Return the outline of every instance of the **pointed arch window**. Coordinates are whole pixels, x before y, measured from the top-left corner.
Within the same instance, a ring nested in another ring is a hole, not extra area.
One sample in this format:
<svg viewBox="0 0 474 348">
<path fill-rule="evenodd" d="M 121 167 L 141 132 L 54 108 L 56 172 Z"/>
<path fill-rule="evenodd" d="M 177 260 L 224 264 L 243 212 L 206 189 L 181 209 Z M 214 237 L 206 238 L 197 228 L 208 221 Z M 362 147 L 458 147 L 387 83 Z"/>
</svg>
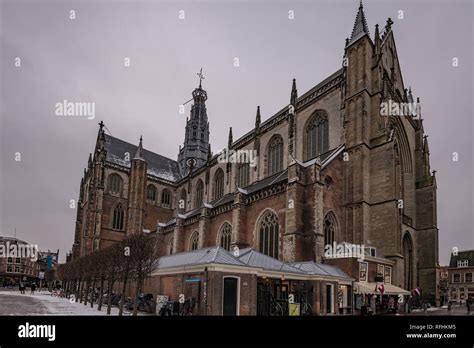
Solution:
<svg viewBox="0 0 474 348">
<path fill-rule="evenodd" d="M 154 185 L 150 184 L 147 187 L 147 200 L 154 203 L 156 201 L 157 191 L 156 187 Z"/>
<path fill-rule="evenodd" d="M 216 172 L 214 176 L 214 199 L 218 199 L 222 197 L 224 194 L 224 174 L 223 170 L 219 168 Z"/>
<path fill-rule="evenodd" d="M 220 246 L 225 249 L 229 251 L 230 249 L 232 234 L 232 227 L 229 223 L 225 222 L 222 226 L 220 230 L 220 242 Z"/>
<path fill-rule="evenodd" d="M 279 136 L 274 136 L 271 140 L 269 144 L 268 151 L 268 177 L 283 170 L 283 139 Z"/>
<path fill-rule="evenodd" d="M 166 207 L 170 207 L 171 203 L 171 194 L 169 190 L 167 189 L 163 189 L 162 194 L 161 201 L 162 205 Z"/>
<path fill-rule="evenodd" d="M 124 226 L 125 212 L 123 207 L 120 203 L 116 205 L 114 209 L 113 214 L 112 228 L 116 230 L 122 231 L 124 230 Z"/>
<path fill-rule="evenodd" d="M 190 241 L 190 247 L 189 249 L 190 251 L 197 250 L 199 245 L 199 234 L 196 230 L 191 236 Z"/>
<path fill-rule="evenodd" d="M 260 252 L 271 257 L 278 259 L 279 255 L 279 225 L 277 216 L 271 211 L 267 211 L 262 217 L 259 222 L 258 229 L 258 233 L 259 239 L 258 243 Z"/>
<path fill-rule="evenodd" d="M 326 112 L 320 110 L 316 111 L 309 121 L 305 128 L 305 153 L 304 160 L 307 161 L 327 152 L 329 145 L 329 139 L 328 118 Z"/>
<path fill-rule="evenodd" d="M 204 186 L 202 180 L 198 180 L 198 182 L 196 186 L 195 196 L 194 203 L 194 208 L 200 208 L 203 202 L 203 196 Z"/>
<path fill-rule="evenodd" d="M 326 214 L 324 221 L 324 244 L 327 245 L 332 245 L 335 240 L 336 230 L 336 220 L 334 214 L 330 212 L 330 213 Z"/>
<path fill-rule="evenodd" d="M 122 195 L 123 180 L 122 179 L 119 175 L 114 173 L 108 176 L 108 184 L 107 189 L 108 187 L 108 192 L 111 193 Z"/>
<path fill-rule="evenodd" d="M 243 188 L 249 185 L 249 181 L 250 167 L 249 163 L 243 163 L 238 165 L 237 178 L 237 187 Z"/>
</svg>

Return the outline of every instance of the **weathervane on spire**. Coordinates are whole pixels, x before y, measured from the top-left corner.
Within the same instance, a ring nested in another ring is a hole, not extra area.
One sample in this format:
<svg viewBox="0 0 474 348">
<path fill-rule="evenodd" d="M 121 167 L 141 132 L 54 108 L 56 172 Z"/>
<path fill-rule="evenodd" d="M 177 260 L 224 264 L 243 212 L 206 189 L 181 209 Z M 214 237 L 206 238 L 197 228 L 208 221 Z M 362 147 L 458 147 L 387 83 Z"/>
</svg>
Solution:
<svg viewBox="0 0 474 348">
<path fill-rule="evenodd" d="M 205 80 L 205 78 L 202 72 L 202 66 L 199 73 L 197 73 L 197 74 L 200 79 L 200 83 L 199 87 L 201 88 L 201 83 L 204 78 Z"/>
</svg>

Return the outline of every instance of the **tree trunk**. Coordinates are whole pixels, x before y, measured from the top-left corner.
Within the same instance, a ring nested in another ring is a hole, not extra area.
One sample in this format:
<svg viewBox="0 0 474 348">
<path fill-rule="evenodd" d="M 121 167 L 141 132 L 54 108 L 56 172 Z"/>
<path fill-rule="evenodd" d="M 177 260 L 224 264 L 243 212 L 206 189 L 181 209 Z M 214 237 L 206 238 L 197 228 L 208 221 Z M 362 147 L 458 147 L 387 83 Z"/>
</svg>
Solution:
<svg viewBox="0 0 474 348">
<path fill-rule="evenodd" d="M 126 276 L 123 281 L 123 285 L 122 289 L 121 298 L 119 309 L 119 316 L 122 316 L 123 312 L 124 303 L 125 299 L 126 286 L 128 281 L 128 277 Z"/>
<path fill-rule="evenodd" d="M 115 281 L 116 280 L 111 280 L 108 289 L 108 297 L 107 310 L 107 314 L 109 315 L 111 314 L 111 310 L 112 292 L 113 285 Z"/>
<path fill-rule="evenodd" d="M 84 305 L 87 306 L 89 296 L 90 280 L 91 279 L 87 279 L 85 284 L 86 289 L 85 290 Z"/>
<path fill-rule="evenodd" d="M 84 281 L 82 280 L 80 281 L 79 296 L 79 303 L 82 303 L 83 297 L 83 293 Z"/>
<path fill-rule="evenodd" d="M 140 282 L 138 278 L 137 277 L 136 292 L 134 298 L 135 298 L 134 301 L 133 316 L 137 316 L 138 304 L 138 298 L 140 290 Z"/>
<path fill-rule="evenodd" d="M 103 299 L 103 291 L 104 283 L 104 279 L 102 276 L 101 281 L 100 290 L 98 306 L 98 311 L 101 311 L 102 307 Z"/>
<path fill-rule="evenodd" d="M 93 308 L 94 300 L 95 289 L 96 281 L 96 280 L 95 277 L 92 283 L 91 290 L 91 294 L 90 307 Z"/>
</svg>

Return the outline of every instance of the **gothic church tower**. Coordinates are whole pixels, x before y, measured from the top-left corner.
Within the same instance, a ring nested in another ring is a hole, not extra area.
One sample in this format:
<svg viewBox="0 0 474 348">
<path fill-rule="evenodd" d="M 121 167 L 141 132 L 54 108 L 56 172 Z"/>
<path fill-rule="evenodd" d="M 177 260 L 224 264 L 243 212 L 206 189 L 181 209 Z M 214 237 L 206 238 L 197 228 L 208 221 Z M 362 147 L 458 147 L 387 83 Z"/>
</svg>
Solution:
<svg viewBox="0 0 474 348">
<path fill-rule="evenodd" d="M 208 122 L 206 106 L 207 95 L 206 91 L 202 89 L 202 85 L 200 80 L 199 87 L 194 90 L 192 94 L 194 103 L 191 108 L 190 117 L 187 121 L 185 131 L 185 135 L 184 146 L 179 149 L 178 161 L 181 173 L 183 176 L 187 174 L 189 169 L 189 164 L 187 160 L 194 159 L 193 167 L 197 168 L 205 164 L 208 158 L 209 146 L 209 122 Z"/>
</svg>

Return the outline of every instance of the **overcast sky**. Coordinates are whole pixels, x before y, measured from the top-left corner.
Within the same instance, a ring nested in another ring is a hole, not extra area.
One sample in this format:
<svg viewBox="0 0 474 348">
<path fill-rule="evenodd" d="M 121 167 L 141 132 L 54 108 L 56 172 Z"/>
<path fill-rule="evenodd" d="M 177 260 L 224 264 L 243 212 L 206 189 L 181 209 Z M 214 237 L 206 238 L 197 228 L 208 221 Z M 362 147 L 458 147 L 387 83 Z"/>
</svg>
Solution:
<svg viewBox="0 0 474 348">
<path fill-rule="evenodd" d="M 358 0 L 300 1 L 42 1 L 0 0 L 0 69 L 1 147 L 0 190 L 0 235 L 16 236 L 45 249 L 60 249 L 62 261 L 73 242 L 76 210 L 69 207 L 69 200 L 78 198 L 80 180 L 96 139 L 99 121 L 103 120 L 113 136 L 136 144 L 142 134 L 145 148 L 175 159 L 184 138 L 185 117 L 189 114 L 189 102 L 185 115 L 178 114 L 178 106 L 191 98 L 191 93 L 198 83 L 196 73 L 203 66 L 213 152 L 225 147 L 229 125 L 236 139 L 253 127 L 257 104 L 261 106 L 262 118 L 267 119 L 289 102 L 292 77 L 296 79 L 300 95 L 341 67 L 345 38 L 350 35 L 359 4 Z M 440 264 L 447 264 L 452 246 L 462 250 L 474 247 L 473 218 L 473 89 L 473 6 L 470 0 L 422 1 L 364 1 L 364 5 L 371 36 L 377 22 L 383 28 L 388 16 L 394 20 L 393 28 L 405 85 L 411 86 L 415 95 L 421 98 L 425 130 L 429 136 L 432 169 L 437 169 Z M 96 106 L 96 118 L 55 116 L 55 104 L 64 100 L 94 102 Z M 459 67 L 452 67 L 453 56 L 458 58 Z M 453 152 L 459 152 L 459 161 L 453 162 Z M 123 67 L 126 56 L 130 59 L 130 67 Z M 16 57 L 21 58 L 21 67 L 15 67 Z M 240 67 L 234 67 L 234 58 L 239 58 Z M 15 161 L 16 152 L 21 152 L 21 161 Z M 287 18 L 290 10 L 294 11 L 294 19 Z M 76 19 L 70 20 L 71 10 L 75 11 Z M 184 19 L 179 18 L 179 10 L 184 10 Z M 398 19 L 399 10 L 403 11 L 403 19 Z"/>
</svg>

